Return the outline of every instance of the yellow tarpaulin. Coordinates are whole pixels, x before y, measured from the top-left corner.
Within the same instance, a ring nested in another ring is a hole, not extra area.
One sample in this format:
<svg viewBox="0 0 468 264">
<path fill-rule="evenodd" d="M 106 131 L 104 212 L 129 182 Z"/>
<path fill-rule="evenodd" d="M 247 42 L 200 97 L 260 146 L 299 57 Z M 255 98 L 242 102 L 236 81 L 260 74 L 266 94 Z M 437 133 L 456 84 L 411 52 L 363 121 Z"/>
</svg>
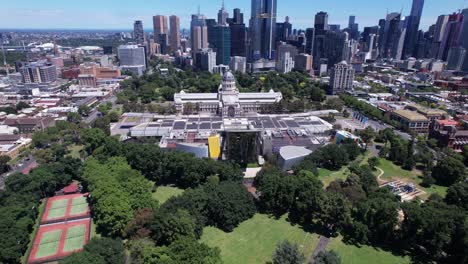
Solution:
<svg viewBox="0 0 468 264">
<path fill-rule="evenodd" d="M 219 135 L 215 135 L 217 136 L 212 136 L 208 138 L 208 141 L 210 158 L 217 159 L 219 158 L 221 153 L 220 144 L 220 139 Z"/>
</svg>

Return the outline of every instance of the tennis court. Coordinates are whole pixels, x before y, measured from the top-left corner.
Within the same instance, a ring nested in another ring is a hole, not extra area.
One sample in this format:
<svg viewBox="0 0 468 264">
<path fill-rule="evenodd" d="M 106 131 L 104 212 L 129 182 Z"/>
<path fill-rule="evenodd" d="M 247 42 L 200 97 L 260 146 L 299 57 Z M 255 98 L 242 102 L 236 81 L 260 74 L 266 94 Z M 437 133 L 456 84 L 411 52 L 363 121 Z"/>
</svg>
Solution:
<svg viewBox="0 0 468 264">
<path fill-rule="evenodd" d="M 48 199 L 45 211 L 41 220 L 41 224 L 48 224 L 61 222 L 83 218 L 90 217 L 90 210 L 86 198 L 88 194 L 72 194 L 68 195 L 56 196 Z"/>
<path fill-rule="evenodd" d="M 74 252 L 82 250 L 84 246 L 89 242 L 90 232 L 91 219 L 89 218 L 54 224 L 49 224 L 40 226 L 38 232 L 34 241 L 32 250 L 29 256 L 29 263 L 40 263 L 59 260 L 73 253 Z"/>
<path fill-rule="evenodd" d="M 36 258 L 42 258 L 52 256 L 57 254 L 59 246 L 60 238 L 61 238 L 62 230 L 54 230 L 47 232 L 43 233 L 39 243 L 38 249 L 36 254 Z"/>
<path fill-rule="evenodd" d="M 72 227 L 67 230 L 66 238 L 64 243 L 63 252 L 71 252 L 82 249 L 84 245 L 85 239 L 86 225 L 81 225 Z"/>
</svg>

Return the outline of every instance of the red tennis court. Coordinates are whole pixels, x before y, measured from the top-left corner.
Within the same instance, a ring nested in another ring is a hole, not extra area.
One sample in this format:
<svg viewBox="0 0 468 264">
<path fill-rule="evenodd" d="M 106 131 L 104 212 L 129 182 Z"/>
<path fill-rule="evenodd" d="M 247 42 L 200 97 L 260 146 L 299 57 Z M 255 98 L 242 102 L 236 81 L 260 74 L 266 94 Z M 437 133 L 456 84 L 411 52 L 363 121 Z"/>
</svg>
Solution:
<svg viewBox="0 0 468 264">
<path fill-rule="evenodd" d="M 56 196 L 48 199 L 44 214 L 43 215 L 41 220 L 41 224 L 46 224 L 55 223 L 84 218 L 90 217 L 90 209 L 87 202 L 87 194 L 72 194 L 68 195 Z"/>
<path fill-rule="evenodd" d="M 91 221 L 90 217 L 85 219 L 76 220 L 63 223 L 43 225 L 39 227 L 38 233 L 35 238 L 32 250 L 29 256 L 29 263 L 41 263 L 59 260 L 75 252 L 81 251 L 88 242 L 90 237 L 90 229 Z"/>
</svg>

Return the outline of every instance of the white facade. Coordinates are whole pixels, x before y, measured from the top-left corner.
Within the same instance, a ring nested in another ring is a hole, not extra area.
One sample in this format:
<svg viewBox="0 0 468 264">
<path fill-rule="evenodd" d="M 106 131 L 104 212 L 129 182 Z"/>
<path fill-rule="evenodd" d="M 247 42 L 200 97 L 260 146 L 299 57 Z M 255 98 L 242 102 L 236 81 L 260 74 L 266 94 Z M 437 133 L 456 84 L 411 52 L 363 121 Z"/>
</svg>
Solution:
<svg viewBox="0 0 468 264">
<path fill-rule="evenodd" d="M 281 73 L 287 73 L 291 72 L 294 68 L 295 63 L 293 57 L 291 57 L 291 53 L 289 52 L 284 52 L 280 54 L 279 55 L 277 65 L 277 70 Z"/>
<path fill-rule="evenodd" d="M 342 61 L 334 66 L 331 72 L 330 83 L 330 90 L 331 94 L 338 94 L 348 90 L 352 90 L 353 86 L 354 76 L 355 71 L 354 71 L 353 67 L 344 61 Z"/>
<path fill-rule="evenodd" d="M 176 108 L 178 112 L 184 112 L 184 111 L 189 103 L 197 112 L 219 114 L 223 116 L 232 117 L 240 116 L 246 113 L 255 113 L 260 111 L 263 106 L 278 103 L 282 100 L 282 93 L 271 90 L 267 93 L 240 93 L 236 86 L 236 82 L 233 75 L 230 71 L 224 74 L 222 83 L 220 86 L 218 93 L 186 93 L 183 91 L 174 95 L 174 100 Z"/>
<path fill-rule="evenodd" d="M 146 69 L 146 60 L 145 49 L 142 47 L 135 45 L 122 45 L 118 47 L 118 56 L 120 63 L 121 66 L 144 66 L 142 67 L 145 71 Z"/>
<path fill-rule="evenodd" d="M 245 73 L 246 71 L 246 61 L 247 63 L 246 57 L 234 56 L 235 57 L 231 57 L 230 65 L 230 69 L 234 72 L 238 72 Z"/>
</svg>

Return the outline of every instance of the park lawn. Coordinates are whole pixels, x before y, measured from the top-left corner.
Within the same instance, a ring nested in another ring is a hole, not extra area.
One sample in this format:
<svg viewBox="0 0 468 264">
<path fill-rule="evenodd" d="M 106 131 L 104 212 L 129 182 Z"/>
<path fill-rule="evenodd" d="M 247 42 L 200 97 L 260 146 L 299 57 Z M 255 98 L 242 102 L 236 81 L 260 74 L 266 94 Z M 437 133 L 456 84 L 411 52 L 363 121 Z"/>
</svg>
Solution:
<svg viewBox="0 0 468 264">
<path fill-rule="evenodd" d="M 74 145 L 69 146 L 68 149 L 71 152 L 68 155 L 73 158 L 80 159 L 81 157 L 80 153 L 82 149 L 83 151 L 84 146 L 82 145 L 78 145 L 72 144 Z"/>
<path fill-rule="evenodd" d="M 162 204 L 172 197 L 177 196 L 183 193 L 185 191 L 182 189 L 180 189 L 176 187 L 166 186 L 158 186 L 156 192 L 155 191 L 152 195 L 153 199 L 159 200 L 158 201 L 160 205 Z"/>
<path fill-rule="evenodd" d="M 402 169 L 401 167 L 396 165 L 392 162 L 388 160 L 384 159 L 380 159 L 379 162 L 378 168 L 383 169 L 384 173 L 381 178 L 387 180 L 397 179 L 408 182 L 408 181 L 416 184 L 418 188 L 423 190 L 427 193 L 420 198 L 426 199 L 432 194 L 438 194 L 444 198 L 447 192 L 447 187 L 440 186 L 436 185 L 432 185 L 430 188 L 426 188 L 420 185 L 422 181 L 422 175 L 420 171 L 416 170 L 410 171 Z"/>
<path fill-rule="evenodd" d="M 341 256 L 342 264 L 353 264 L 368 263 L 391 264 L 407 264 L 411 263 L 410 258 L 406 256 L 399 256 L 395 255 L 390 252 L 377 248 L 365 245 L 359 247 L 354 245 L 350 245 L 343 243 L 341 237 L 332 238 L 330 242 L 327 247 L 327 250 L 333 250 Z"/>
<path fill-rule="evenodd" d="M 343 168 L 337 171 L 331 171 L 327 169 L 321 168 L 318 169 L 318 176 L 324 185 L 324 187 L 329 187 L 330 183 L 338 179 L 346 180 L 347 176 L 348 176 L 349 170 L 348 168 L 344 166 Z"/>
<path fill-rule="evenodd" d="M 218 247 L 221 251 L 221 256 L 225 264 L 250 263 L 264 263 L 270 261 L 278 243 L 282 241 L 287 240 L 293 243 L 297 243 L 307 260 L 311 256 L 318 242 L 319 235 L 311 233 L 307 233 L 298 226 L 293 226 L 287 221 L 285 216 L 279 219 L 274 218 L 261 214 L 256 214 L 254 217 L 242 223 L 232 232 L 228 233 L 213 227 L 208 227 L 204 228 L 203 235 L 200 241 L 212 247 Z"/>
</svg>

